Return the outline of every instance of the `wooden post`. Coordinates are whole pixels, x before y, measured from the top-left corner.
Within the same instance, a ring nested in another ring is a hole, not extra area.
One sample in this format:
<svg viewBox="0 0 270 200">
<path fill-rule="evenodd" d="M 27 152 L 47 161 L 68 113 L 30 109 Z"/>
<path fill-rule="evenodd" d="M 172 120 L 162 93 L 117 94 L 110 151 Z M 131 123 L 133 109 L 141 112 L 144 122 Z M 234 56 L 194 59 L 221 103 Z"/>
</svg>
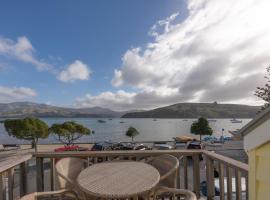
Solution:
<svg viewBox="0 0 270 200">
<path fill-rule="evenodd" d="M 3 182 L 3 175 L 4 174 L 0 173 L 0 200 L 4 200 L 4 192 L 5 188 Z"/>
<path fill-rule="evenodd" d="M 220 200 L 224 200 L 224 166 L 220 161 L 219 163 L 219 167 L 218 165 L 219 169 L 219 179 L 220 195 Z"/>
<path fill-rule="evenodd" d="M 51 191 L 54 191 L 55 189 L 54 183 L 55 179 L 55 158 L 51 158 L 50 161 L 50 181 Z"/>
<path fill-rule="evenodd" d="M 44 175 L 43 162 L 43 158 L 39 157 L 36 157 L 36 170 L 37 186 L 37 191 L 40 192 L 44 191 Z"/>
<path fill-rule="evenodd" d="M 248 178 L 248 172 L 245 177 L 245 181 L 246 191 L 246 200 L 250 199 L 249 198 L 249 188 L 248 181 L 249 183 Z"/>
<path fill-rule="evenodd" d="M 14 197 L 13 196 L 14 180 L 14 168 L 10 168 L 8 171 L 8 200 L 13 200 Z"/>
<path fill-rule="evenodd" d="M 242 199 L 242 195 L 241 180 L 241 173 L 237 168 L 235 172 L 236 187 L 236 200 L 240 200 Z"/>
<path fill-rule="evenodd" d="M 27 165 L 27 161 L 20 164 L 20 195 L 21 197 L 25 195 L 27 192 L 27 171 L 26 167 Z"/>
<path fill-rule="evenodd" d="M 180 180 L 181 182 L 180 176 L 181 178 L 180 171 L 180 165 L 179 165 L 176 172 L 177 181 L 176 185 L 177 189 L 180 189 Z"/>
<path fill-rule="evenodd" d="M 228 200 L 232 200 L 232 177 L 231 168 L 227 166 L 226 169 L 227 183 L 227 198 Z"/>
<path fill-rule="evenodd" d="M 193 189 L 198 199 L 200 198 L 200 166 L 199 155 L 194 155 L 192 156 L 193 162 Z"/>
<path fill-rule="evenodd" d="M 183 165 L 184 163 L 184 188 L 187 189 L 188 189 L 188 168 L 187 163 L 188 165 L 187 161 L 187 157 L 185 156 L 183 161 L 184 161 Z"/>
<path fill-rule="evenodd" d="M 1 178 L 2 188 L 2 193 L 0 198 L 2 198 L 4 200 L 8 200 L 7 197 L 8 199 L 8 195 L 7 191 L 8 187 L 7 178 L 7 172 L 2 172 Z"/>
<path fill-rule="evenodd" d="M 211 157 L 206 156 L 206 173 L 207 189 L 207 200 L 213 200 L 215 195 L 214 178 L 214 163 L 213 159 L 209 158 Z"/>
</svg>

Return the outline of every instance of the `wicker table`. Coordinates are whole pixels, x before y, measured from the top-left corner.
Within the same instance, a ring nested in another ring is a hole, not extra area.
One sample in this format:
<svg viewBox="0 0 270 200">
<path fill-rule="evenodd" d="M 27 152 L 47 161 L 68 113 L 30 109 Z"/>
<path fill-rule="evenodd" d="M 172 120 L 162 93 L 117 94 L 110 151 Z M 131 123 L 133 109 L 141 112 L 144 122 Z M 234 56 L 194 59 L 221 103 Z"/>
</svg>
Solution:
<svg viewBox="0 0 270 200">
<path fill-rule="evenodd" d="M 129 161 L 125 162 L 106 162 L 92 165 L 81 172 L 78 177 L 77 180 L 79 188 L 87 195 L 104 198 L 124 198 L 137 197 L 146 194 L 152 190 L 159 182 L 160 176 L 159 172 L 153 167 L 145 163 L 139 162 L 134 162 Z"/>
</svg>

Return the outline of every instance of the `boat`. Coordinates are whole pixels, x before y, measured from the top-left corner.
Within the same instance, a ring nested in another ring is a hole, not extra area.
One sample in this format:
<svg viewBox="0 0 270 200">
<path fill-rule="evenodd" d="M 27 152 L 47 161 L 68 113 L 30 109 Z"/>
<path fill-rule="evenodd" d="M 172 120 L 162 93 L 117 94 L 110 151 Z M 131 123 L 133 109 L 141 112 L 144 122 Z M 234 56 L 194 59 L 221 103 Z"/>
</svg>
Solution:
<svg viewBox="0 0 270 200">
<path fill-rule="evenodd" d="M 120 121 L 119 123 L 126 123 L 124 121 Z"/>
<path fill-rule="evenodd" d="M 186 142 L 197 140 L 193 137 L 187 136 L 183 135 L 183 136 L 174 137 L 173 139 L 174 139 L 176 143 L 188 143 Z"/>
<path fill-rule="evenodd" d="M 153 119 L 153 121 L 157 121 L 157 119 Z"/>
<path fill-rule="evenodd" d="M 106 123 L 106 121 L 102 120 L 96 120 L 100 123 Z"/>
<path fill-rule="evenodd" d="M 189 121 L 187 119 L 183 119 L 182 121 Z"/>
<path fill-rule="evenodd" d="M 243 139 L 241 134 L 239 134 L 239 129 L 234 130 L 236 131 L 229 131 L 231 130 L 227 131 L 232 135 L 232 140 L 242 140 Z"/>
<path fill-rule="evenodd" d="M 216 122 L 218 120 L 214 119 L 208 119 L 209 122 Z"/>
<path fill-rule="evenodd" d="M 232 124 L 233 123 L 242 123 L 242 120 L 238 120 L 235 118 L 234 118 L 230 120 Z"/>
</svg>

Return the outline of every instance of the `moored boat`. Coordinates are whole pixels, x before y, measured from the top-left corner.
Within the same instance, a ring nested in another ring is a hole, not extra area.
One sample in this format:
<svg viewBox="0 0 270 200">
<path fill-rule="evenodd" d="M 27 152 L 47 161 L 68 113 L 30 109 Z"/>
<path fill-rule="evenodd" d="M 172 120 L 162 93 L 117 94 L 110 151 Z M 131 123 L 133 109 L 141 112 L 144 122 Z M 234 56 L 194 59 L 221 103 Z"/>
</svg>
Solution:
<svg viewBox="0 0 270 200">
<path fill-rule="evenodd" d="M 233 123 L 242 123 L 242 120 L 238 120 L 235 118 L 234 118 L 230 120 L 232 124 Z"/>
</svg>

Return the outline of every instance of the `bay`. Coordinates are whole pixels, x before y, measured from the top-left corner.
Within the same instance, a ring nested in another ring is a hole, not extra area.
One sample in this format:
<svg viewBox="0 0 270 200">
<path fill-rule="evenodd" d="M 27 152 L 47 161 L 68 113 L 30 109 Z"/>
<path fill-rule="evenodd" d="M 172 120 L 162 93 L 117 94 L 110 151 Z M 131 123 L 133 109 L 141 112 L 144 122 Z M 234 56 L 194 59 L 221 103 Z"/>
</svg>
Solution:
<svg viewBox="0 0 270 200">
<path fill-rule="evenodd" d="M 130 138 L 125 136 L 125 132 L 130 125 L 134 127 L 141 133 L 134 139 L 138 141 L 165 140 L 170 140 L 174 137 L 184 135 L 190 135 L 190 127 L 193 121 L 197 119 L 164 119 L 138 118 L 134 119 L 130 118 L 114 118 L 110 119 L 86 118 L 40 118 L 43 120 L 49 125 L 56 123 L 62 123 L 66 121 L 74 121 L 84 125 L 94 131 L 95 133 L 89 136 L 85 136 L 76 141 L 77 142 L 87 143 L 91 142 L 108 141 L 118 142 L 123 141 L 130 141 Z M 216 119 L 216 121 L 210 121 L 209 123 L 213 130 L 213 135 L 219 137 L 222 135 L 222 129 L 224 129 L 224 136 L 232 136 L 228 132 L 229 130 L 233 131 L 242 127 L 252 119 L 240 119 L 243 123 L 231 123 L 230 119 Z M 22 140 L 18 140 L 8 135 L 4 128 L 3 123 L 0 123 L 0 144 L 14 144 L 12 143 L 25 144 L 30 142 Z M 51 135 L 49 138 L 40 140 L 39 143 L 43 144 L 56 143 L 58 142 L 55 136 Z M 97 121 L 102 119 L 106 123 L 101 123 Z"/>
</svg>

